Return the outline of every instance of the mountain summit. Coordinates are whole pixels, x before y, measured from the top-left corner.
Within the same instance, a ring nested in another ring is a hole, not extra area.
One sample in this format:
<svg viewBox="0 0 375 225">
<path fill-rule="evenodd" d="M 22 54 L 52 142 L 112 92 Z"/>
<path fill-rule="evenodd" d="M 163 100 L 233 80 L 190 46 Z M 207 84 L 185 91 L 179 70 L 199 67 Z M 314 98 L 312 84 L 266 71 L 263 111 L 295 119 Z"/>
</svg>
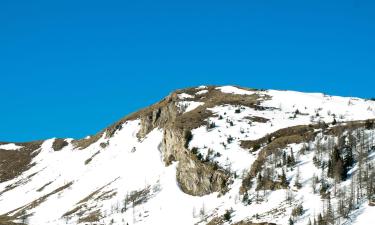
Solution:
<svg viewBox="0 0 375 225">
<path fill-rule="evenodd" d="M 26 143 L 0 143 L 0 224 L 28 224 L 35 225 L 54 224 L 201 224 L 218 225 L 222 224 L 251 225 L 284 224 L 313 225 L 346 224 L 361 225 L 375 224 L 375 121 L 375 101 L 357 98 L 332 96 L 319 93 L 304 93 L 291 91 L 261 90 L 229 86 L 199 86 L 175 91 L 159 102 L 126 117 L 96 134 L 79 140 L 56 138 Z"/>
</svg>

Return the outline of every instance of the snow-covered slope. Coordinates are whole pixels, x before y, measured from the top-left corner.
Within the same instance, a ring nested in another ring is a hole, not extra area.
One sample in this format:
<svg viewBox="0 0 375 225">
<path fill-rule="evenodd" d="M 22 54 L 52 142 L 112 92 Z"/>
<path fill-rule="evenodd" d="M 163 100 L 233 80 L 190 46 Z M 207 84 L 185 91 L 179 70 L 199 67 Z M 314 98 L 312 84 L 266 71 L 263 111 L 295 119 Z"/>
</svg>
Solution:
<svg viewBox="0 0 375 225">
<path fill-rule="evenodd" d="M 351 224 L 362 225 L 375 223 L 373 218 L 375 195 L 374 161 L 375 155 L 375 102 L 365 99 L 331 96 L 317 93 L 303 93 L 291 91 L 261 90 L 248 89 L 231 86 L 202 86 L 176 91 L 160 102 L 125 118 L 95 135 L 82 140 L 64 139 L 51 139 L 40 142 L 26 143 L 0 143 L 0 224 L 242 224 L 254 224 L 264 222 L 279 224 L 307 224 L 322 217 L 321 224 Z M 348 165 L 348 152 L 354 156 Z"/>
</svg>

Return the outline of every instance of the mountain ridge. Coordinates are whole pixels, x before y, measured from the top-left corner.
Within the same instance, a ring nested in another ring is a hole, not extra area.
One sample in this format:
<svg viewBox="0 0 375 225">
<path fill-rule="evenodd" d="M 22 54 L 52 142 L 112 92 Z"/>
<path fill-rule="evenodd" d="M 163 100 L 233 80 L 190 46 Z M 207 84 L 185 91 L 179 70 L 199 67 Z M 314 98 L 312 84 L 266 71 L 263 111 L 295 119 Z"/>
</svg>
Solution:
<svg viewBox="0 0 375 225">
<path fill-rule="evenodd" d="M 39 224 L 72 224 L 87 223 L 110 224 L 152 224 L 156 223 L 175 224 L 252 224 L 264 222 L 279 224 L 305 224 L 307 219 L 318 219 L 314 211 L 322 211 L 312 205 L 302 210 L 298 208 L 304 195 L 315 201 L 320 198 L 317 192 L 308 190 L 307 183 L 314 181 L 321 196 L 327 196 L 333 189 L 336 193 L 331 197 L 336 205 L 340 199 L 336 192 L 337 186 L 345 188 L 347 182 L 337 175 L 338 168 L 326 165 L 337 164 L 346 171 L 345 176 L 354 177 L 352 170 L 361 163 L 360 168 L 373 166 L 375 102 L 358 98 L 330 96 L 319 93 L 250 89 L 232 86 L 200 86 L 193 88 L 181 89 L 173 92 L 159 102 L 127 116 L 92 136 L 80 140 L 55 138 L 42 141 L 21 144 L 1 143 L 0 154 L 5 160 L 0 162 L 0 223 Z M 349 143 L 353 152 L 360 146 L 366 146 L 367 157 L 355 152 L 355 163 L 342 166 L 343 155 Z M 193 213 L 164 202 L 171 197 L 167 193 L 189 206 Z M 61 208 L 46 216 L 46 204 L 51 207 L 61 203 Z M 284 210 L 282 214 L 267 206 L 268 201 Z M 364 139 L 367 145 L 351 141 L 356 135 Z M 31 194 L 24 199 L 15 197 L 22 191 Z M 282 200 L 281 195 L 295 195 L 292 200 Z M 340 150 L 340 154 L 331 159 L 336 145 Z M 363 194 L 371 195 L 373 186 Z M 325 166 L 320 173 L 317 164 Z M 327 204 L 327 197 L 322 197 L 323 204 Z M 307 175 L 297 173 L 301 168 Z M 247 215 L 249 208 L 255 212 Z M 366 181 L 366 189 L 372 182 Z M 148 162 L 143 166 L 138 162 Z M 166 218 L 171 213 L 177 215 Z M 373 176 L 368 174 L 368 180 Z M 315 182 L 315 176 L 320 178 Z"/>
</svg>

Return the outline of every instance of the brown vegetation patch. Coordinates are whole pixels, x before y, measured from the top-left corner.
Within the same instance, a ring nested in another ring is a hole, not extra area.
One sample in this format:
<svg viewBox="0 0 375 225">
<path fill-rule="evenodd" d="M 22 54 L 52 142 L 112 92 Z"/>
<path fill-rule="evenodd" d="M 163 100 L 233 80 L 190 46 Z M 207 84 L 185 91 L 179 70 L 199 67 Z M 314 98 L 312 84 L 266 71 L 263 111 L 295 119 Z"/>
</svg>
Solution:
<svg viewBox="0 0 375 225">
<path fill-rule="evenodd" d="M 53 144 L 52 145 L 52 149 L 53 147 L 54 151 L 59 151 L 63 148 L 69 144 L 68 142 L 63 139 L 55 139 Z"/>
<path fill-rule="evenodd" d="M 213 219 L 209 221 L 206 225 L 220 225 L 224 224 L 225 221 L 224 220 L 222 217 L 214 217 Z"/>
<path fill-rule="evenodd" d="M 0 225 L 26 225 L 22 223 L 17 223 L 13 222 L 13 220 L 17 219 L 9 216 L 4 215 L 0 215 Z"/>
<path fill-rule="evenodd" d="M 362 120 L 345 122 L 341 122 L 337 123 L 337 125 L 326 130 L 325 133 L 325 134 L 329 135 L 338 136 L 342 135 L 345 131 L 352 131 L 361 128 L 370 129 L 374 129 L 375 127 L 370 127 L 375 123 L 375 119 L 369 119 L 367 120 Z"/>
<path fill-rule="evenodd" d="M 71 210 L 67 212 L 62 215 L 62 218 L 71 216 L 73 214 L 77 212 L 86 206 L 85 202 L 86 203 L 90 200 L 97 201 L 95 200 L 103 199 L 107 199 L 111 195 L 112 191 L 102 193 L 102 194 L 95 198 L 95 196 L 99 194 L 104 188 L 108 186 L 112 183 L 118 179 L 117 177 L 116 179 L 101 187 L 96 190 L 85 197 L 77 203 L 76 204 L 77 206 Z"/>
<path fill-rule="evenodd" d="M 266 123 L 271 120 L 263 117 L 255 116 L 248 116 L 243 118 L 246 119 L 252 122 L 262 123 Z"/>
<path fill-rule="evenodd" d="M 260 102 L 268 97 L 264 97 L 261 99 L 259 95 L 255 94 L 251 95 L 240 95 L 223 93 L 219 90 L 212 88 L 205 97 L 204 101 L 204 105 L 202 105 L 193 110 L 178 116 L 174 123 L 174 127 L 187 130 L 191 130 L 199 127 L 204 125 L 206 119 L 213 116 L 213 112 L 207 109 L 212 108 L 221 105 L 230 105 L 245 106 L 257 109 L 261 109 Z"/>
<path fill-rule="evenodd" d="M 97 211 L 91 212 L 90 211 L 89 215 L 82 217 L 78 219 L 78 223 L 91 223 L 96 222 L 100 220 L 102 216 L 101 215 L 100 210 L 95 210 Z"/>
<path fill-rule="evenodd" d="M 243 180 L 241 191 L 242 193 L 246 190 L 251 187 L 251 181 L 262 168 L 264 164 L 266 159 L 269 155 L 273 154 L 277 151 L 286 147 L 290 144 L 294 143 L 296 144 L 310 141 L 315 137 L 316 133 L 315 129 L 324 128 L 327 126 L 324 124 L 317 124 L 315 125 L 302 125 L 291 127 L 281 129 L 275 132 L 265 136 L 257 140 L 249 141 L 241 141 L 241 147 L 249 149 L 256 150 L 260 148 L 260 146 L 264 146 L 260 151 L 257 158 L 251 166 L 251 168 L 247 176 Z M 278 186 L 276 186 L 270 186 L 274 188 Z"/>
<path fill-rule="evenodd" d="M 34 151 L 41 147 L 42 141 L 35 141 L 37 142 L 21 143 L 16 144 L 20 146 L 24 146 L 21 149 L 8 151 L 8 150 L 0 150 L 0 182 L 8 181 L 18 176 L 23 172 L 27 170 L 33 166 L 33 164 L 30 164 L 33 157 L 39 153 Z"/>
<path fill-rule="evenodd" d="M 306 125 L 302 125 L 291 127 L 281 129 L 275 132 L 256 140 L 247 140 L 241 142 L 241 146 L 246 149 L 250 149 L 252 151 L 258 150 L 259 148 L 263 147 L 260 151 L 257 158 L 251 166 L 251 168 L 247 176 L 243 180 L 242 186 L 240 192 L 242 193 L 246 190 L 251 187 L 252 181 L 251 181 L 262 168 L 266 159 L 269 155 L 273 154 L 278 151 L 287 147 L 287 145 L 295 143 L 295 144 L 307 142 L 312 141 L 315 137 L 318 132 L 322 132 L 326 135 L 331 135 L 339 137 L 346 131 L 354 130 L 360 128 L 365 128 L 369 120 L 364 121 L 357 121 L 345 122 L 337 123 L 337 125 L 332 127 L 328 127 L 328 125 L 324 123 Z M 319 128 L 322 131 L 314 131 Z"/>
<path fill-rule="evenodd" d="M 103 192 L 102 194 L 95 198 L 95 201 L 99 201 L 99 200 L 101 201 L 113 198 L 115 195 L 116 197 L 117 192 L 113 190 L 108 190 L 110 191 Z"/>
<path fill-rule="evenodd" d="M 287 188 L 287 185 L 283 185 L 282 182 L 278 181 L 270 180 L 263 180 L 260 185 L 258 182 L 258 186 L 256 188 L 257 191 L 262 190 L 274 190 L 283 189 Z"/>
<path fill-rule="evenodd" d="M 73 146 L 79 150 L 80 150 L 84 149 L 88 147 L 92 144 L 96 142 L 100 139 L 103 134 L 104 133 L 100 132 L 96 134 L 95 135 L 84 138 L 83 139 L 75 140 L 72 141 Z"/>
<path fill-rule="evenodd" d="M 300 143 L 305 140 L 309 140 L 312 136 L 314 129 L 324 128 L 327 126 L 323 124 L 318 124 L 316 125 L 302 125 L 284 128 L 276 131 L 261 138 L 256 140 L 249 140 L 241 141 L 241 147 L 245 149 L 258 150 L 262 145 L 268 144 L 267 149 L 278 149 L 283 148 L 292 143 Z"/>
<path fill-rule="evenodd" d="M 85 161 L 85 165 L 89 164 L 95 156 L 99 154 L 101 152 L 99 151 L 98 151 L 91 156 L 91 157 L 86 160 Z"/>
<path fill-rule="evenodd" d="M 84 217 L 80 217 L 94 208 L 96 207 L 88 207 L 86 202 L 91 201 L 96 202 L 102 200 L 110 199 L 111 198 L 117 194 L 114 190 L 107 191 L 101 193 L 102 190 L 118 179 L 119 178 L 117 178 L 105 185 L 99 188 L 78 202 L 76 203 L 76 207 L 75 207 L 71 210 L 68 211 L 62 215 L 62 218 L 69 218 L 74 214 L 78 215 L 80 218 L 79 221 L 85 221 L 91 218 L 96 218 L 92 216 L 94 212 L 95 216 L 97 211 L 91 212 L 90 212 L 88 216 Z"/>
<path fill-rule="evenodd" d="M 150 185 L 144 188 L 145 189 L 137 190 L 133 191 L 129 193 L 126 197 L 126 202 L 131 202 L 133 207 L 140 205 L 147 202 L 150 198 L 152 193 L 151 192 L 151 187 Z"/>
<path fill-rule="evenodd" d="M 40 188 L 36 190 L 38 191 L 39 192 L 40 192 L 44 190 L 44 188 L 53 183 L 53 181 L 51 181 L 47 183 Z"/>
</svg>

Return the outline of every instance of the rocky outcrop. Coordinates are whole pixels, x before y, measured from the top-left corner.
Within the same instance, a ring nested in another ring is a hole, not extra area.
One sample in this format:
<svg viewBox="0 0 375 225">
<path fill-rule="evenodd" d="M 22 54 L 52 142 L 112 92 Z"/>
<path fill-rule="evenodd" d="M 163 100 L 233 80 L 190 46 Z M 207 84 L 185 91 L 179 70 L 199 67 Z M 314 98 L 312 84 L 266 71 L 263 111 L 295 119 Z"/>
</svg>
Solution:
<svg viewBox="0 0 375 225">
<path fill-rule="evenodd" d="M 139 114 L 139 118 L 141 121 L 141 127 L 137 135 L 140 139 L 144 137 L 152 130 L 158 127 L 164 129 L 164 135 L 161 147 L 164 161 L 167 166 L 176 160 L 178 163 L 176 177 L 181 189 L 188 194 L 196 196 L 200 196 L 216 192 L 225 192 L 230 175 L 225 171 L 220 169 L 216 166 L 206 162 L 199 161 L 194 154 L 192 154 L 188 148 L 188 143 L 191 138 L 191 127 L 181 126 L 181 118 L 186 119 L 186 115 L 183 115 L 178 109 L 176 105 L 178 98 L 176 93 L 173 93 L 162 101 L 150 107 Z M 205 118 L 201 116 L 198 118 L 203 122 Z M 197 110 L 205 111 L 205 108 L 201 108 Z M 192 112 L 193 116 L 196 112 Z"/>
<path fill-rule="evenodd" d="M 177 97 L 174 93 L 165 99 L 161 102 L 155 105 L 151 106 L 149 110 L 145 111 L 140 117 L 141 121 L 141 128 L 137 135 L 141 138 L 145 137 L 150 131 L 157 127 L 163 127 L 170 126 L 174 122 L 176 118 L 179 114 L 179 112 L 175 103 Z"/>
<path fill-rule="evenodd" d="M 177 180 L 181 188 L 185 193 L 196 196 L 200 196 L 208 194 L 215 192 L 225 193 L 227 191 L 227 187 L 230 181 L 229 179 L 229 175 L 226 171 L 215 168 L 215 166 L 208 164 L 192 159 L 187 158 L 184 160 L 180 160 L 177 169 Z"/>
<path fill-rule="evenodd" d="M 171 128 L 164 131 L 164 138 L 162 143 L 162 147 L 164 155 L 164 160 L 167 166 L 174 161 L 178 161 L 179 163 L 177 167 L 177 180 L 182 190 L 186 193 L 196 196 L 200 196 L 216 192 L 226 192 L 229 179 L 229 173 L 216 167 L 216 166 L 209 163 L 205 163 L 198 160 L 196 156 L 187 149 L 189 138 L 188 131 L 185 131 Z"/>
</svg>

